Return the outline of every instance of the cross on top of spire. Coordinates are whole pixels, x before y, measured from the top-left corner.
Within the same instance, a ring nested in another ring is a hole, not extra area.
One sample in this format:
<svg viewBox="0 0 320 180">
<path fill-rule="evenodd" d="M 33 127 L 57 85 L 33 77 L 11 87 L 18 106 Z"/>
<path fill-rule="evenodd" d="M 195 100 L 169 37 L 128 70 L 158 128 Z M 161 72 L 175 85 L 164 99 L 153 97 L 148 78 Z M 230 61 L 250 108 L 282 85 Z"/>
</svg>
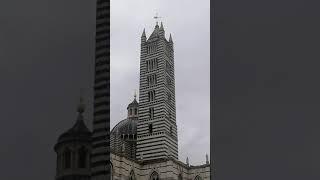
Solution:
<svg viewBox="0 0 320 180">
<path fill-rule="evenodd" d="M 158 17 L 158 13 L 155 13 L 157 14 L 153 17 L 156 21 L 156 24 L 158 24 L 158 19 L 162 18 L 159 16 Z"/>
</svg>

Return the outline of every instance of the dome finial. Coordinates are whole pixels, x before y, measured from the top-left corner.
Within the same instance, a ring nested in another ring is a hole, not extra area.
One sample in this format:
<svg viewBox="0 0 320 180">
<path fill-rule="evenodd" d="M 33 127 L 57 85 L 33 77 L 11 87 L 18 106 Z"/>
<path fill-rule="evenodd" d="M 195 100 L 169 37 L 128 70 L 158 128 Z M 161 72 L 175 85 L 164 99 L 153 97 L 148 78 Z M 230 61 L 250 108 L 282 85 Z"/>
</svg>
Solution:
<svg viewBox="0 0 320 180">
<path fill-rule="evenodd" d="M 80 93 L 79 104 L 77 110 L 78 112 L 82 114 L 84 112 L 85 108 L 84 101 L 83 103 L 82 89 L 80 89 Z"/>
</svg>

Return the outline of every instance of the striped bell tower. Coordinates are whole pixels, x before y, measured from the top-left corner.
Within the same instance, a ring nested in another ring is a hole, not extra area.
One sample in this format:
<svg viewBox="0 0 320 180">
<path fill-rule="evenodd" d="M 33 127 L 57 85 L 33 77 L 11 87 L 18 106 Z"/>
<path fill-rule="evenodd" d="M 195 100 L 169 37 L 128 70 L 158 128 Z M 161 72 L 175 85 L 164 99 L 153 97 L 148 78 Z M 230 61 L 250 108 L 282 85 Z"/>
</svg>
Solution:
<svg viewBox="0 0 320 180">
<path fill-rule="evenodd" d="M 110 0 L 97 0 L 96 9 L 97 7 L 96 16 L 96 34 L 95 38 L 96 42 L 95 51 L 95 66 L 94 89 L 94 118 L 93 122 L 92 143 L 92 148 L 90 160 L 91 160 L 91 180 L 110 180 L 110 140 L 109 136 L 110 132 L 110 106 L 109 104 L 110 98 L 109 94 L 110 90 L 110 83 L 109 79 L 110 75 L 109 66 L 110 62 L 109 49 L 110 40 L 109 36 L 110 34 L 109 30 L 110 24 L 109 20 L 110 8 Z"/>
<path fill-rule="evenodd" d="M 158 21 L 153 31 L 148 40 L 144 29 L 141 39 L 140 75 L 139 100 L 139 116 L 137 128 L 137 147 L 136 156 L 138 160 L 143 161 L 167 158 L 171 158 L 178 159 L 178 144 L 176 118 L 175 93 L 174 60 L 174 52 L 171 34 L 168 41 L 165 37 L 165 33 L 162 22 L 159 28 Z"/>
</svg>

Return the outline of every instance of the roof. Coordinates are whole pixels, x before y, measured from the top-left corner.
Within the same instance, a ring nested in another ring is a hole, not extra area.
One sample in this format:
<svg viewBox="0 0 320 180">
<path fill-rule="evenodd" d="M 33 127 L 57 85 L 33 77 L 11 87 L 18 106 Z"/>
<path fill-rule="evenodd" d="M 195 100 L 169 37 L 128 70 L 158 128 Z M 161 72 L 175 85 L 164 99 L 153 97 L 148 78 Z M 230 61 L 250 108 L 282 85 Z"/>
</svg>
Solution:
<svg viewBox="0 0 320 180">
<path fill-rule="evenodd" d="M 160 37 L 164 37 L 164 30 L 162 22 L 161 23 L 160 28 L 158 24 L 158 22 L 156 25 L 153 32 L 152 33 L 148 39 L 148 41 L 151 41 L 152 39 L 156 39 Z"/>
<path fill-rule="evenodd" d="M 91 142 L 91 133 L 90 131 L 85 124 L 83 118 L 83 114 L 82 116 L 83 111 L 81 108 L 77 108 L 79 113 L 76 121 L 72 128 L 63 133 L 59 136 L 57 144 L 55 145 L 55 149 L 59 144 L 64 143 L 78 141 L 87 142 Z"/>
<path fill-rule="evenodd" d="M 131 108 L 132 107 L 138 107 L 139 104 L 138 103 L 135 97 L 134 100 L 128 105 L 127 109 Z"/>
</svg>

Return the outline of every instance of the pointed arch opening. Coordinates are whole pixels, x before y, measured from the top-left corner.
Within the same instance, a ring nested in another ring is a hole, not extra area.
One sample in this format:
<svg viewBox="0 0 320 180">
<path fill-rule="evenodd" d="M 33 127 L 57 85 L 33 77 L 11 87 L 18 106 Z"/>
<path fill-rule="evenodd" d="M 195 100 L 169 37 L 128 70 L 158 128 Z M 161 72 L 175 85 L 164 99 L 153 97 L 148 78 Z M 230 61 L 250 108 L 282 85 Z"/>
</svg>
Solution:
<svg viewBox="0 0 320 180">
<path fill-rule="evenodd" d="M 150 180 L 159 180 L 159 176 L 157 172 L 153 172 L 150 177 Z"/>
<path fill-rule="evenodd" d="M 181 174 L 178 175 L 178 180 L 182 180 L 183 179 Z"/>
<path fill-rule="evenodd" d="M 129 180 L 136 180 L 135 174 L 133 170 L 130 172 L 130 175 Z"/>
<path fill-rule="evenodd" d="M 197 175 L 194 180 L 202 180 L 202 178 L 198 175 Z"/>
</svg>

